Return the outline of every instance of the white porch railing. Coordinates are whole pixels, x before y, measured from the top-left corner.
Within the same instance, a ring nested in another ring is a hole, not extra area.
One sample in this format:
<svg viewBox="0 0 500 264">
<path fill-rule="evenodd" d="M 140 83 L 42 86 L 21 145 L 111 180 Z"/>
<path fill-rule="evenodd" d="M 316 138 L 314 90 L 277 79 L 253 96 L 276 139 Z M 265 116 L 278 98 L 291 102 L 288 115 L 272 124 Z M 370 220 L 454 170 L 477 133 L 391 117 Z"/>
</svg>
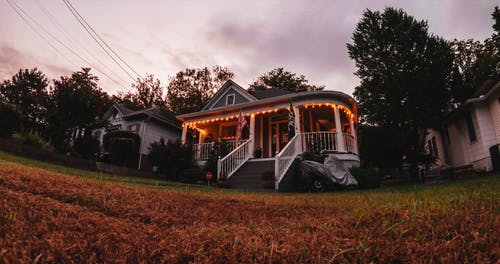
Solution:
<svg viewBox="0 0 500 264">
<path fill-rule="evenodd" d="M 352 153 L 356 153 L 355 147 L 354 136 L 351 135 L 346 133 L 343 133 L 343 138 L 346 152 Z"/>
<path fill-rule="evenodd" d="M 250 150 L 250 144 L 252 140 L 250 138 L 237 147 L 227 155 L 221 159 L 218 160 L 218 165 L 217 169 L 218 169 L 217 179 L 229 179 L 232 174 L 239 168 L 249 159 L 251 155 Z"/>
<path fill-rule="evenodd" d="M 208 159 L 210 155 L 211 151 L 215 144 L 215 142 L 213 142 L 211 143 L 194 144 L 193 147 L 193 152 L 195 156 L 194 159 L 197 160 L 208 160 Z"/>
<path fill-rule="evenodd" d="M 193 144 L 193 148 L 194 158 L 196 160 L 208 160 L 211 152 L 213 148 L 214 148 L 216 143 L 212 142 L 210 143 Z M 243 142 L 245 141 L 243 140 L 233 140 L 231 141 L 223 141 L 223 143 L 227 148 L 228 152 L 234 150 L 237 146 Z M 219 149 L 222 143 L 221 141 L 218 145 Z"/>
<path fill-rule="evenodd" d="M 302 153 L 302 140 L 303 134 L 298 134 L 293 137 L 283 149 L 280 153 L 275 156 L 275 178 L 276 176 L 275 185 L 275 189 L 278 190 L 279 184 L 282 179 L 293 162 L 297 156 Z"/>
<path fill-rule="evenodd" d="M 312 132 L 302 133 L 302 139 L 304 150 L 311 150 L 316 152 L 331 151 L 338 151 L 338 146 L 336 136 L 336 132 L 323 131 L 321 132 Z"/>
</svg>

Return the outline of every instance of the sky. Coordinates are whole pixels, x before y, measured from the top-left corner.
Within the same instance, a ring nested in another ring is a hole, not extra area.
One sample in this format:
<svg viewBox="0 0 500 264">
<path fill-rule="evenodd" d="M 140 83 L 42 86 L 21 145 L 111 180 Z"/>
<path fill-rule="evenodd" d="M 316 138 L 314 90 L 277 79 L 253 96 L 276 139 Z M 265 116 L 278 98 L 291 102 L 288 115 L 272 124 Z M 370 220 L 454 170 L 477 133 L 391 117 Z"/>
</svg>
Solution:
<svg viewBox="0 0 500 264">
<path fill-rule="evenodd" d="M 130 68 L 114 56 L 123 69 L 108 56 L 79 23 L 62 0 L 0 0 L 0 80 L 11 78 L 20 68 L 38 68 L 50 79 L 57 79 L 63 75 L 69 75 L 82 67 L 91 67 L 93 74 L 99 77 L 102 89 L 111 94 L 130 91 L 130 85 L 137 77 L 152 74 L 166 86 L 170 77 L 186 68 L 220 65 L 227 67 L 235 74 L 234 81 L 246 88 L 259 76 L 277 67 L 305 76 L 311 84 L 324 85 L 325 89 L 340 91 L 351 95 L 360 80 L 354 75 L 356 69 L 353 60 L 348 57 L 346 44 L 351 42 L 352 34 L 365 9 L 382 11 L 386 6 L 401 8 L 417 19 L 428 21 L 430 32 L 450 40 L 455 38 L 483 40 L 493 34 L 491 14 L 499 2 L 487 0 L 422 0 L 418 1 L 362 0 L 338 1 L 334 0 L 288 1 L 258 0 L 249 1 L 221 0 L 200 1 L 190 0 L 166 1 L 154 0 L 69 0 L 83 18 Z M 16 5 L 28 24 L 16 13 L 9 3 Z M 37 34 L 29 25 L 38 29 Z"/>
</svg>

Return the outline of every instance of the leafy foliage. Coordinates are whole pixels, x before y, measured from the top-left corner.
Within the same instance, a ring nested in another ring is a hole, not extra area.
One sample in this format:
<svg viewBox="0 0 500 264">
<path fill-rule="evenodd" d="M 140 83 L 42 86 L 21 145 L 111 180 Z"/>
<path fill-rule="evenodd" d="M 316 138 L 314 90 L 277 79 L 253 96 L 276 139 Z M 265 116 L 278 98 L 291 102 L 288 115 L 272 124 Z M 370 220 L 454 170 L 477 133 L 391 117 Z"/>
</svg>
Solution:
<svg viewBox="0 0 500 264">
<path fill-rule="evenodd" d="M 312 91 L 323 90 L 324 86 L 311 85 L 304 75 L 299 75 L 285 70 L 281 67 L 274 69 L 267 73 L 262 75 L 256 80 L 251 84 L 248 91 L 254 95 L 256 87 L 262 86 L 266 88 L 278 88 L 295 93 L 307 91 Z"/>
<path fill-rule="evenodd" d="M 0 101 L 0 137 L 10 137 L 12 133 L 21 130 L 22 115 L 18 108 L 13 104 L 7 103 L 3 101 Z"/>
<path fill-rule="evenodd" d="M 163 92 L 164 88 L 161 83 L 159 79 L 155 79 L 153 74 L 149 74 L 143 79 L 137 78 L 136 83 L 132 84 L 132 87 L 136 89 L 135 93 L 130 92 L 126 93 L 118 93 L 118 95 L 113 97 L 113 101 L 121 104 L 130 109 L 137 110 L 146 108 L 150 108 L 154 106 L 161 107 L 165 107 L 165 102 L 163 99 Z"/>
<path fill-rule="evenodd" d="M 235 74 L 225 67 L 218 66 L 214 66 L 211 70 L 206 67 L 197 69 L 193 68 L 187 68 L 183 71 L 178 72 L 174 77 L 170 78 L 168 88 L 166 100 L 170 110 L 177 114 L 181 114 L 198 111 L 202 109 L 208 101 L 225 82 L 233 77 Z"/>
<path fill-rule="evenodd" d="M 355 61 L 357 69 L 356 74 L 361 80 L 361 84 L 355 88 L 354 96 L 359 102 L 359 110 L 361 119 L 368 124 L 397 129 L 394 131 L 407 131 L 404 143 L 408 151 L 418 151 L 423 145 L 422 138 L 422 131 L 426 128 L 440 128 L 441 119 L 451 110 L 451 91 L 454 87 L 453 72 L 453 55 L 448 42 L 441 38 L 428 33 L 428 24 L 424 21 L 418 21 L 400 9 L 385 8 L 383 13 L 366 10 L 356 27 L 352 38 L 353 44 L 347 44 L 349 55 Z"/>
<path fill-rule="evenodd" d="M 74 151 L 80 155 L 82 157 L 86 159 L 93 159 L 97 158 L 100 153 L 101 147 L 100 149 L 100 144 L 99 140 L 95 138 L 89 133 L 84 133 L 84 135 L 75 139 L 75 140 L 72 147 Z"/>
<path fill-rule="evenodd" d="M 108 133 L 103 136 L 103 144 L 104 150 L 108 153 L 109 157 L 109 161 L 114 164 L 130 167 L 134 167 L 137 163 L 138 159 L 140 142 L 140 137 L 135 133 L 128 131 L 114 131 L 109 133 Z"/>
<path fill-rule="evenodd" d="M 19 109 L 23 116 L 23 120 L 22 124 L 24 130 L 33 130 L 41 132 L 45 125 L 45 108 L 48 97 L 47 87 L 48 81 L 44 74 L 36 68 L 31 69 L 21 69 L 9 80 L 5 80 L 0 85 L 0 99 L 12 104 L 18 105 Z"/>
<path fill-rule="evenodd" d="M 48 131 L 51 140 L 60 151 L 68 148 L 68 141 L 72 132 L 78 128 L 90 128 L 96 121 L 109 107 L 111 103 L 109 96 L 98 86 L 98 78 L 90 73 L 90 68 L 82 68 L 82 70 L 73 73 L 71 77 L 63 76 L 58 80 L 54 80 L 54 87 L 50 94 L 50 101 L 48 107 L 48 115 L 47 119 L 49 123 Z"/>
<path fill-rule="evenodd" d="M 192 146 L 188 145 L 184 145 L 180 140 L 169 140 L 166 144 L 163 138 L 158 142 L 154 142 L 150 144 L 149 149 L 149 158 L 154 166 L 158 166 L 160 172 L 166 175 L 168 179 L 178 179 L 182 171 L 191 167 L 193 163 L 193 155 Z"/>
</svg>

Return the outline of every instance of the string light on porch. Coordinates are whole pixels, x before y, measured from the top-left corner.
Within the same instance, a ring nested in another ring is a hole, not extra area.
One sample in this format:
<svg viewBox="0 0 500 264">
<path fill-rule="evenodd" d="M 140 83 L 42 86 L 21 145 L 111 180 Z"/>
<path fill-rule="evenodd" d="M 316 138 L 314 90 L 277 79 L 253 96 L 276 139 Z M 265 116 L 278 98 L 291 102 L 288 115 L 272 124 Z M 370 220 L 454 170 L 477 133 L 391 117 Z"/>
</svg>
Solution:
<svg viewBox="0 0 500 264">
<path fill-rule="evenodd" d="M 334 104 L 328 103 L 313 103 L 311 104 L 298 105 L 298 107 L 311 108 L 322 107 L 327 106 L 325 107 L 337 108 L 342 111 L 349 117 L 355 121 L 357 121 L 357 117 L 348 107 L 341 105 Z M 221 117 L 191 122 L 187 122 L 182 125 L 196 129 L 196 125 L 201 124 L 205 124 L 214 123 L 220 121 L 228 121 L 232 119 L 237 119 L 240 115 L 230 115 L 232 116 Z M 282 109 L 272 109 L 250 113 L 244 113 L 243 116 L 247 117 L 260 115 L 262 114 L 275 113 Z M 282 108 L 285 109 L 287 108 Z"/>
</svg>

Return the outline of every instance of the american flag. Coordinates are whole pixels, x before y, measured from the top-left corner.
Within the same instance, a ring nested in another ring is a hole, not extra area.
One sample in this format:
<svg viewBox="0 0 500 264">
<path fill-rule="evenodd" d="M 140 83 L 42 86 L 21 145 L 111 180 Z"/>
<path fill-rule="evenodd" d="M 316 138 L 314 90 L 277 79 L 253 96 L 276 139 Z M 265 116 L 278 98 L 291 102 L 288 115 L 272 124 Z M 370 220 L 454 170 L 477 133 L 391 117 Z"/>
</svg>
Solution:
<svg viewBox="0 0 500 264">
<path fill-rule="evenodd" d="M 246 118 L 243 115 L 241 111 L 238 119 L 238 125 L 239 139 L 243 138 L 242 137 L 242 132 L 244 128 L 247 124 Z"/>
<path fill-rule="evenodd" d="M 289 111 L 288 128 L 288 139 L 291 140 L 295 135 L 295 115 L 292 104 L 292 101 L 290 101 Z"/>
</svg>

